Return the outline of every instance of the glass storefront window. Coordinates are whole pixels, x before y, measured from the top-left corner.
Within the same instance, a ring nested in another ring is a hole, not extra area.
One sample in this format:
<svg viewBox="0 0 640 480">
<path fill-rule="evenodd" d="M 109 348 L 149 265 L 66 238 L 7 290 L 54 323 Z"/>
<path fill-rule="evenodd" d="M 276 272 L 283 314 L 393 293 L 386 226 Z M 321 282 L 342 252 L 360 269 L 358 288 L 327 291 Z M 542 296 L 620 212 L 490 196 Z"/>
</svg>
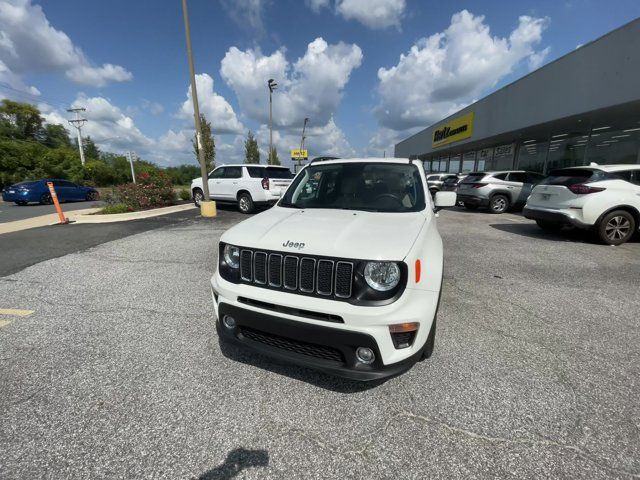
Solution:
<svg viewBox="0 0 640 480">
<path fill-rule="evenodd" d="M 442 156 L 441 158 L 440 156 L 440 161 L 439 172 L 447 172 L 448 164 L 448 156 Z"/>
<path fill-rule="evenodd" d="M 458 155 L 454 155 L 450 157 L 449 164 L 448 172 L 451 173 L 458 173 L 460 170 L 461 156 L 459 153 Z"/>
<path fill-rule="evenodd" d="M 611 164 L 635 164 L 640 163 L 640 123 L 627 125 L 627 128 L 614 128 L 614 127 L 594 129 L 589 140 L 586 163 L 594 162 L 602 165 Z"/>
<path fill-rule="evenodd" d="M 476 152 L 472 151 L 473 152 L 467 152 L 463 155 L 462 164 L 462 168 L 461 172 L 466 173 L 474 171 L 475 166 Z"/>
<path fill-rule="evenodd" d="M 524 141 L 520 146 L 518 152 L 517 169 L 541 173 L 543 172 L 549 144 L 547 141 L 542 141 L 533 139 Z"/>
<path fill-rule="evenodd" d="M 493 148 L 488 148 L 480 150 L 478 153 L 476 171 L 485 171 L 489 169 L 489 165 L 493 164 L 492 163 L 493 155 Z"/>
<path fill-rule="evenodd" d="M 494 152 L 493 159 L 490 165 L 487 161 L 486 170 L 509 170 L 513 169 L 514 157 L 514 144 L 507 144 L 505 145 L 501 145 L 494 148 Z"/>
<path fill-rule="evenodd" d="M 565 134 L 559 134 L 552 137 L 549 143 L 546 171 L 549 172 L 555 169 L 585 165 L 585 154 L 589 135 L 579 135 L 569 136 Z"/>
</svg>

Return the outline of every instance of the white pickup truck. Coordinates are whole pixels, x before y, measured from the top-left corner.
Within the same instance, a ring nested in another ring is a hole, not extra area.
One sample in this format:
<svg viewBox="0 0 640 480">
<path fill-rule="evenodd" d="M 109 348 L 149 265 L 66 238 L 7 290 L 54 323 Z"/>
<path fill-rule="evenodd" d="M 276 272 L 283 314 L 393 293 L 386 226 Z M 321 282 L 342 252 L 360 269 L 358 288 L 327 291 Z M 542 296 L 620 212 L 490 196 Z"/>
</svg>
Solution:
<svg viewBox="0 0 640 480">
<path fill-rule="evenodd" d="M 442 284 L 443 248 L 434 211 L 456 203 L 456 192 L 438 192 L 432 201 L 421 162 L 387 158 L 314 161 L 300 171 L 277 205 L 236 225 L 224 233 L 219 244 L 218 270 L 211 280 L 212 296 L 220 341 L 235 343 L 281 359 L 357 380 L 374 380 L 397 374 L 411 367 L 418 359 L 430 357 L 434 348 L 437 312 Z"/>
<path fill-rule="evenodd" d="M 253 212 L 256 206 L 263 205 L 273 205 L 280 197 L 292 181 L 293 175 L 287 167 L 263 165 L 233 164 L 231 165 L 222 165 L 214 169 L 208 176 L 209 195 L 211 199 L 220 202 L 236 203 L 240 211 L 247 214 Z M 191 189 L 192 197 L 196 206 L 200 206 L 200 201 L 204 198 L 202 177 L 192 180 Z"/>
</svg>

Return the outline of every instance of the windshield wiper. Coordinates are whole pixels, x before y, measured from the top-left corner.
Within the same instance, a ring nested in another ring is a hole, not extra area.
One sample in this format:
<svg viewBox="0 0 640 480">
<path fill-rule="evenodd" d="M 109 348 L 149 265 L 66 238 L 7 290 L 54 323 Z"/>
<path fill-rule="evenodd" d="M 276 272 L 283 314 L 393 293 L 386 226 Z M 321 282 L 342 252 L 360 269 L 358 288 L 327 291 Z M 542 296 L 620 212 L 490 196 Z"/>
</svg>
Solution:
<svg viewBox="0 0 640 480">
<path fill-rule="evenodd" d="M 281 202 L 277 205 L 279 206 L 289 208 L 295 208 L 300 209 L 304 207 L 300 207 L 290 202 Z"/>
</svg>

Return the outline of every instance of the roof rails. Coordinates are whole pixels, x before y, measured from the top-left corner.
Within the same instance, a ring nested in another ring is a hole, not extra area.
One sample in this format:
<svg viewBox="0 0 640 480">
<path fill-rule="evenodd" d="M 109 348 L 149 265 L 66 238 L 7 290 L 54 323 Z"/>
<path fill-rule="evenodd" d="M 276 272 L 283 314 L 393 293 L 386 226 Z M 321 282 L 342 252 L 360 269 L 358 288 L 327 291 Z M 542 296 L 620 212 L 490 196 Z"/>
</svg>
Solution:
<svg viewBox="0 0 640 480">
<path fill-rule="evenodd" d="M 311 160 L 308 165 L 310 165 L 314 163 L 314 162 L 318 162 L 331 160 L 335 160 L 340 159 L 339 157 L 327 156 L 319 156 L 321 157 L 316 157 Z"/>
</svg>

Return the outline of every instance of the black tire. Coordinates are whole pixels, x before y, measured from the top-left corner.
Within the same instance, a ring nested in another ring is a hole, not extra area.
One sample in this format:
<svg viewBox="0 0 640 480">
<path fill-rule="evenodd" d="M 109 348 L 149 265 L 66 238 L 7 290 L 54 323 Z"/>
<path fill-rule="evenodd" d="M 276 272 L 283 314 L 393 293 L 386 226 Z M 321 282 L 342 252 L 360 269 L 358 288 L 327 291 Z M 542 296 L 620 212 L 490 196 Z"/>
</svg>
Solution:
<svg viewBox="0 0 640 480">
<path fill-rule="evenodd" d="M 39 203 L 45 205 L 51 204 L 52 202 L 51 196 L 50 193 L 46 192 L 41 195 Z"/>
<path fill-rule="evenodd" d="M 561 223 L 549 221 L 541 220 L 536 220 L 536 224 L 542 229 L 546 231 L 555 232 L 559 231 L 563 228 L 563 224 Z"/>
<path fill-rule="evenodd" d="M 97 192 L 88 192 L 85 198 L 86 201 L 97 201 L 99 198 L 99 193 Z"/>
<path fill-rule="evenodd" d="M 254 203 L 250 194 L 246 193 L 241 193 L 238 197 L 238 208 L 240 212 L 244 214 L 248 214 L 252 213 L 255 209 Z"/>
<path fill-rule="evenodd" d="M 27 202 L 25 201 L 16 201 L 15 203 L 20 206 L 23 206 L 27 205 Z"/>
<path fill-rule="evenodd" d="M 497 194 L 490 198 L 489 205 L 489 211 L 494 214 L 501 214 L 507 211 L 510 206 L 510 202 L 507 196 L 501 194 Z"/>
<path fill-rule="evenodd" d="M 623 210 L 616 210 L 607 214 L 601 219 L 596 228 L 597 234 L 601 242 L 610 245 L 620 245 L 628 241 L 634 235 L 636 228 L 636 221 L 632 214 Z"/>
<path fill-rule="evenodd" d="M 464 207 L 469 210 L 477 210 L 478 206 L 478 205 L 468 203 L 464 203 Z"/>
<path fill-rule="evenodd" d="M 196 207 L 200 207 L 200 204 L 203 199 L 204 201 L 204 195 L 203 191 L 199 188 L 194 188 L 192 192 L 192 196 L 194 203 Z"/>
</svg>

